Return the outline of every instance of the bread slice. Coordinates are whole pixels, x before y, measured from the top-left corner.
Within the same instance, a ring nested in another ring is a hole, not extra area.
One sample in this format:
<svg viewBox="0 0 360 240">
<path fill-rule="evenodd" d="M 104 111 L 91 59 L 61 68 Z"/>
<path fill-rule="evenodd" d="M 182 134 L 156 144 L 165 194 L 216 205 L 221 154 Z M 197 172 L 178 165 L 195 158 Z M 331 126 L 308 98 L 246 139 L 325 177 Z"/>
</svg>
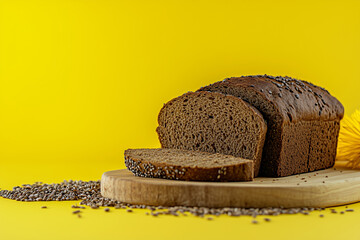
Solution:
<svg viewBox="0 0 360 240">
<path fill-rule="evenodd" d="M 249 181 L 253 179 L 254 175 L 254 165 L 252 160 L 247 160 L 228 155 L 217 154 L 213 154 L 206 152 L 172 149 L 161 148 L 157 149 L 129 149 L 125 151 L 125 166 L 137 176 L 145 177 L 192 181 Z"/>
<path fill-rule="evenodd" d="M 168 102 L 161 110 L 158 117 L 158 121 L 159 125 L 157 130 L 162 148 L 168 148 L 190 150 L 196 150 L 205 152 L 226 154 L 251 160 L 254 160 L 254 176 L 257 176 L 259 171 L 263 147 L 266 135 L 267 128 L 266 123 L 259 111 L 241 99 L 233 96 L 210 92 L 189 92 Z"/>
</svg>

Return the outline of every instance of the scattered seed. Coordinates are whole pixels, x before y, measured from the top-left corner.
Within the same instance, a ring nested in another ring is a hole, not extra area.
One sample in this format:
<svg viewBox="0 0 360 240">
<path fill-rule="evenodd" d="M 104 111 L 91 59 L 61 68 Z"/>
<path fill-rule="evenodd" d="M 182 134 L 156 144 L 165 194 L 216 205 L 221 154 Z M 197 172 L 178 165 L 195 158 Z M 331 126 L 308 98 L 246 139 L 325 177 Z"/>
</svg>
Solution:
<svg viewBox="0 0 360 240">
<path fill-rule="evenodd" d="M 111 210 L 109 208 L 105 208 L 104 210 L 105 212 L 109 212 Z"/>
<path fill-rule="evenodd" d="M 72 205 L 72 208 L 85 209 L 87 209 L 83 206 Z"/>
<path fill-rule="evenodd" d="M 211 217 L 207 217 L 207 220 L 213 220 L 213 218 Z"/>
<path fill-rule="evenodd" d="M 74 214 L 78 214 L 82 212 L 79 210 L 74 211 L 72 213 Z"/>
<path fill-rule="evenodd" d="M 344 211 L 349 212 L 354 212 L 354 209 L 347 209 Z"/>
<path fill-rule="evenodd" d="M 346 212 L 342 211 L 341 210 L 340 214 L 344 214 Z"/>
<path fill-rule="evenodd" d="M 79 217 L 77 218 L 81 218 L 82 217 L 81 214 L 76 215 Z"/>
<path fill-rule="evenodd" d="M 47 206 L 43 206 L 40 208 L 45 209 L 47 208 Z"/>
<path fill-rule="evenodd" d="M 319 217 L 323 218 L 325 216 L 322 214 L 320 214 Z"/>
<path fill-rule="evenodd" d="M 134 211 L 130 209 L 127 209 L 127 213 L 128 212 L 130 213 Z"/>
<path fill-rule="evenodd" d="M 272 220 L 269 218 L 264 218 L 264 221 L 269 222 Z"/>
<path fill-rule="evenodd" d="M 254 224 L 258 224 L 258 221 L 254 220 L 252 220 L 253 225 Z"/>
</svg>

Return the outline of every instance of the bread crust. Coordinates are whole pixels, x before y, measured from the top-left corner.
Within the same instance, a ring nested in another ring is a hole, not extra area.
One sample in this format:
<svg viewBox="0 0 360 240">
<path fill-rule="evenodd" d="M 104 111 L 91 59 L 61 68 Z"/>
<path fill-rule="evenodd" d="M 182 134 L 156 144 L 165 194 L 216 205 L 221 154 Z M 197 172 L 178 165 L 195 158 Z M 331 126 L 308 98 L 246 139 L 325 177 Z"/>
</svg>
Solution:
<svg viewBox="0 0 360 240">
<path fill-rule="evenodd" d="M 263 96 L 263 99 L 274 105 L 277 110 L 277 113 L 283 118 L 284 122 L 308 121 L 317 120 L 330 121 L 342 119 L 344 115 L 344 108 L 342 104 L 325 89 L 305 81 L 287 77 L 275 77 L 267 75 L 257 75 L 255 76 L 248 76 L 228 78 L 224 80 L 199 89 L 198 91 L 214 91 L 215 88 L 219 86 L 230 88 L 246 88 L 250 90 L 254 89 L 259 95 Z"/>
</svg>

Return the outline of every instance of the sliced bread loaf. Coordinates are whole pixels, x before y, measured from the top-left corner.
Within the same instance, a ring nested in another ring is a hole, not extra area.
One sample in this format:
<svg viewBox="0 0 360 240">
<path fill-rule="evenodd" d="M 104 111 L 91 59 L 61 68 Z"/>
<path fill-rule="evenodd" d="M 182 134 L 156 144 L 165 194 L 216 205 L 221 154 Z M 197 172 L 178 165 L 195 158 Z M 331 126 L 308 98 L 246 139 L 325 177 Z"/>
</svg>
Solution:
<svg viewBox="0 0 360 240">
<path fill-rule="evenodd" d="M 321 169 L 328 168 L 334 165 L 340 124 L 344 111 L 342 104 L 326 90 L 307 82 L 288 77 L 275 77 L 267 75 L 257 75 L 253 76 L 248 76 L 229 78 L 202 88 L 198 92 L 215 92 L 232 95 L 240 98 L 246 101 L 259 110 L 267 121 L 268 127 L 261 166 L 261 176 L 278 177 L 307 172 Z"/>
<path fill-rule="evenodd" d="M 259 111 L 246 102 L 236 97 L 219 93 L 207 92 L 189 92 L 166 103 L 159 113 L 158 120 L 159 125 L 157 130 L 162 148 L 168 148 L 190 150 L 196 150 L 205 152 L 226 154 L 247 159 L 254 160 L 254 175 L 257 176 L 259 171 L 263 147 L 266 135 L 267 126 L 265 121 Z"/>
<path fill-rule="evenodd" d="M 161 148 L 162 149 L 129 149 L 125 151 L 125 164 L 128 169 L 133 172 L 135 176 L 158 178 L 193 181 L 248 181 L 252 180 L 254 176 L 253 161 L 222 154 L 213 154 L 206 152 L 193 151 Z"/>
</svg>

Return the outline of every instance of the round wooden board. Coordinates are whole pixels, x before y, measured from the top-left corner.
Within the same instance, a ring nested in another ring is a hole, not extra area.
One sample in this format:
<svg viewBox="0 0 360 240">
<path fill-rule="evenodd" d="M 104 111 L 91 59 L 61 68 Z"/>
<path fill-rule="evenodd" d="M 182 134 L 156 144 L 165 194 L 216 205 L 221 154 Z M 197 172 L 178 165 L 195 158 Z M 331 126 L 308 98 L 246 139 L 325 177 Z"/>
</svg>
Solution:
<svg viewBox="0 0 360 240">
<path fill-rule="evenodd" d="M 302 207 L 326 207 L 347 204 L 360 201 L 360 171 L 356 170 L 342 169 L 329 169 L 281 178 L 257 178 L 251 182 L 194 182 L 136 177 L 126 169 L 106 172 L 103 174 L 101 182 L 101 193 L 105 197 L 132 204 L 140 204 L 156 206 L 187 206 L 220 207 Z"/>
</svg>

